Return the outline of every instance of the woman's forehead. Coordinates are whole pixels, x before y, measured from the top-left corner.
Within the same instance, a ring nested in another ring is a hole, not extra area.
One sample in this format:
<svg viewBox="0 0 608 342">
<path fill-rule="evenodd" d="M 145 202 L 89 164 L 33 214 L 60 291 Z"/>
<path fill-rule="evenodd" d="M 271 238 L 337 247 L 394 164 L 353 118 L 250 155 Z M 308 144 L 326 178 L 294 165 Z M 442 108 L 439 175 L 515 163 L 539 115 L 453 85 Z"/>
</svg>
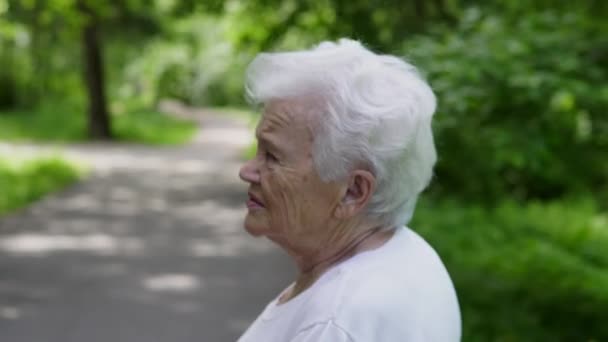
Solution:
<svg viewBox="0 0 608 342">
<path fill-rule="evenodd" d="M 294 122 L 294 116 L 292 112 L 289 107 L 281 106 L 266 106 L 264 109 L 261 120 L 258 126 L 259 132 L 271 132 L 287 127 L 291 126 Z"/>
<path fill-rule="evenodd" d="M 258 134 L 265 133 L 269 133 L 286 130 L 295 133 L 301 131 L 312 135 L 311 125 L 312 121 L 312 114 L 311 106 L 302 101 L 294 100 L 274 100 L 265 104 L 261 120 L 257 128 Z"/>
</svg>

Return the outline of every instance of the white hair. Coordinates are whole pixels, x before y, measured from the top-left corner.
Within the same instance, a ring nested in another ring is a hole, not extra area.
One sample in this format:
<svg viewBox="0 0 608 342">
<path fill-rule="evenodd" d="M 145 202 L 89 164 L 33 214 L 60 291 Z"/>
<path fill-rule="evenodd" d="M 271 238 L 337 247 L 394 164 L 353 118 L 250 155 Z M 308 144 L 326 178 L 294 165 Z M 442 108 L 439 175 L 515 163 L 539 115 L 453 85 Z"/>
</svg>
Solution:
<svg viewBox="0 0 608 342">
<path fill-rule="evenodd" d="M 400 226 L 406 224 L 412 217 L 418 195 L 429 184 L 436 159 L 436 154 L 431 127 L 431 120 L 436 107 L 436 98 L 428 84 L 421 78 L 414 66 L 394 56 L 376 54 L 363 47 L 359 42 L 347 39 L 342 39 L 337 42 L 323 42 L 313 49 L 293 52 L 265 53 L 258 55 L 247 70 L 246 95 L 252 103 L 261 104 L 274 100 L 310 97 L 320 105 L 319 119 L 313 145 L 313 161 L 317 172 L 324 181 L 342 180 L 355 168 L 366 167 L 375 175 L 377 184 L 366 211 L 367 217 L 383 224 Z"/>
</svg>

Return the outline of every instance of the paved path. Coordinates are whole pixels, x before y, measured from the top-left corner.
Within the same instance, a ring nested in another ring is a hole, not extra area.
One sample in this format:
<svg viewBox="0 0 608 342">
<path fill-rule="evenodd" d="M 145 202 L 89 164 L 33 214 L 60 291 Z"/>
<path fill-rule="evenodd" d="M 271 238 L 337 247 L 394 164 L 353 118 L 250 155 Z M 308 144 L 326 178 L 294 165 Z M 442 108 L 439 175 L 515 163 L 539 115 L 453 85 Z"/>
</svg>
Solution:
<svg viewBox="0 0 608 342">
<path fill-rule="evenodd" d="M 248 125 L 234 118 L 182 109 L 176 112 L 198 119 L 202 128 L 192 145 L 176 148 L 153 148 L 138 146 L 97 144 L 66 147 L 63 153 L 70 158 L 86 161 L 92 168 L 92 174 L 87 179 L 24 210 L 0 219 L 0 342 L 127 342 L 234 341 L 269 300 L 289 282 L 292 274 L 291 265 L 282 252 L 265 240 L 249 237 L 242 229 L 246 186 L 240 183 L 237 176 L 240 153 L 250 140 Z M 22 155 L 39 152 L 49 147 L 4 145 L 0 149 Z"/>
</svg>

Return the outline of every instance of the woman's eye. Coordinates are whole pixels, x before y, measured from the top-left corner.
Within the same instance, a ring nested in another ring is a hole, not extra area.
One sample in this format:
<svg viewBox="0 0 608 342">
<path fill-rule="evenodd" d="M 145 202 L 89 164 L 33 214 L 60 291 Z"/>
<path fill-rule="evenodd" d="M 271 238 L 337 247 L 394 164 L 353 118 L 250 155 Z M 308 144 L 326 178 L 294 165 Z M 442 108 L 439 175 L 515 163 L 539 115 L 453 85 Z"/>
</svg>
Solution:
<svg viewBox="0 0 608 342">
<path fill-rule="evenodd" d="M 270 152 L 266 152 L 266 158 L 268 161 L 272 161 L 274 162 L 278 161 L 277 157 L 273 154 Z"/>
</svg>

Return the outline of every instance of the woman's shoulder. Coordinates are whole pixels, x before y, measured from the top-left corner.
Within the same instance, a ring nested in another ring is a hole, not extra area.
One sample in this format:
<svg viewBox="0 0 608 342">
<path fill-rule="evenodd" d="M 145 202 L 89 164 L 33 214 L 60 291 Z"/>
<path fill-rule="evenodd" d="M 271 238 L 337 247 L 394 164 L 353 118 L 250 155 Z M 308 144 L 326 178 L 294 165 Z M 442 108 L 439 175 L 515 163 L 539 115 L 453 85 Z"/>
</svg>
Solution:
<svg viewBox="0 0 608 342">
<path fill-rule="evenodd" d="M 364 253 L 335 268 L 335 274 L 318 290 L 324 293 L 313 300 L 319 299 L 316 305 L 323 306 L 322 300 L 329 299 L 332 320 L 349 331 L 363 336 L 377 333 L 376 329 L 384 329 L 388 339 L 392 333 L 414 337 L 420 333 L 433 335 L 432 330 L 440 328 L 454 336 L 459 334 L 460 320 L 457 298 L 452 282 L 437 253 L 419 235 L 404 227 L 383 246 L 376 250 Z"/>
<path fill-rule="evenodd" d="M 315 312 L 317 308 L 329 313 L 330 318 L 334 318 L 351 305 L 374 305 L 385 302 L 389 298 L 395 299 L 405 295 L 402 282 L 395 282 L 399 266 L 406 258 L 400 253 L 392 252 L 400 247 L 390 246 L 394 244 L 401 245 L 408 238 L 403 236 L 404 231 L 394 235 L 385 245 L 377 249 L 361 253 L 333 267 L 320 278 L 312 287 L 308 304 Z"/>
</svg>

